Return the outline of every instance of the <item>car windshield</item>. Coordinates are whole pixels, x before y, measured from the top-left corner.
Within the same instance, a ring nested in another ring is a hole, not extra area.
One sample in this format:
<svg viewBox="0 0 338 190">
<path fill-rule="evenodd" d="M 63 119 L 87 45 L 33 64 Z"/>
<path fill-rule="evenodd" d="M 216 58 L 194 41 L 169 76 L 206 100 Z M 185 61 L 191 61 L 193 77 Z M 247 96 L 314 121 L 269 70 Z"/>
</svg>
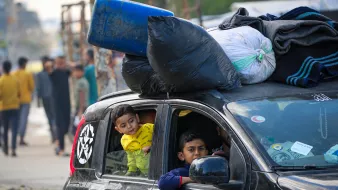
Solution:
<svg viewBox="0 0 338 190">
<path fill-rule="evenodd" d="M 287 97 L 269 98 L 232 102 L 227 105 L 228 110 L 233 114 L 236 119 L 245 129 L 253 140 L 275 166 L 280 167 L 304 167 L 308 166 L 317 167 L 327 167 L 338 166 L 338 91 L 336 92 L 327 92 L 311 94 L 305 94 Z"/>
</svg>

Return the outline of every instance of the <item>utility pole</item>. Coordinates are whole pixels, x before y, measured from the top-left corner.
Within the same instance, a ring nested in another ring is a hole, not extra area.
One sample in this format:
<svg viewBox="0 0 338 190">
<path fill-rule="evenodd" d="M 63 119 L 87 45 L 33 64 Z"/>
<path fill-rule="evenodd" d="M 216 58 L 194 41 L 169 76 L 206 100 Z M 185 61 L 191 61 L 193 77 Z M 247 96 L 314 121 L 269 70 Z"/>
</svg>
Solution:
<svg viewBox="0 0 338 190">
<path fill-rule="evenodd" d="M 83 55 L 86 48 L 86 36 L 87 30 L 85 16 L 85 11 L 86 5 L 84 1 L 83 1 L 81 2 L 80 3 L 81 8 L 80 23 L 80 48 L 79 52 L 80 56 L 80 60 L 82 64 L 85 64 L 85 61 Z"/>
<path fill-rule="evenodd" d="M 83 56 L 82 56 L 86 48 L 87 44 L 86 40 L 87 26 L 87 22 L 85 19 L 85 12 L 86 4 L 83 0 L 78 3 L 70 4 L 66 4 L 62 5 L 61 20 L 61 29 L 60 33 L 62 38 L 63 45 L 63 49 L 64 51 L 67 55 L 68 60 L 72 62 L 75 61 L 80 61 L 81 64 L 84 64 L 84 60 Z M 80 19 L 78 20 L 73 20 L 72 16 L 73 14 L 72 13 L 73 7 L 80 7 Z M 73 29 L 73 24 L 80 24 L 80 30 L 74 32 Z M 74 55 L 77 55 L 75 60 Z M 76 45 L 74 44 L 78 44 L 78 46 Z M 77 43 L 74 42 L 79 42 Z"/>
<path fill-rule="evenodd" d="M 201 5 L 201 0 L 195 0 L 195 5 L 192 7 L 189 6 L 188 0 L 183 0 L 183 9 L 182 14 L 185 19 L 189 20 L 191 16 L 191 12 L 196 12 L 197 16 L 198 17 L 200 26 L 203 26 L 202 14 Z"/>
<path fill-rule="evenodd" d="M 148 0 L 147 4 L 152 5 L 153 5 L 153 0 Z"/>
<path fill-rule="evenodd" d="M 12 59 L 15 57 L 10 55 L 14 55 L 15 51 L 15 47 L 14 49 L 12 45 L 9 44 L 14 44 L 15 36 L 16 32 L 15 29 L 17 16 L 16 18 L 16 12 L 15 5 L 13 0 L 0 0 L 0 61 L 2 62 L 6 59 Z"/>
<path fill-rule="evenodd" d="M 158 0 L 158 7 L 166 9 L 168 4 L 167 1 L 168 0 Z"/>
</svg>

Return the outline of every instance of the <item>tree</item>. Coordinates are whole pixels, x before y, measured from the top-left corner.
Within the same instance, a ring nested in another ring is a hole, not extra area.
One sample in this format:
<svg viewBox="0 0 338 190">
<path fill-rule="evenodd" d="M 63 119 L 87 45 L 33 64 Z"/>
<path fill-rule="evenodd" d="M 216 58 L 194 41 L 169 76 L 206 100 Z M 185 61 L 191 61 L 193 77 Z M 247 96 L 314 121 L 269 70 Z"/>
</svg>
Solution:
<svg viewBox="0 0 338 190">
<path fill-rule="evenodd" d="M 256 1 L 254 0 L 205 0 L 201 0 L 201 9 L 203 14 L 206 15 L 212 15 L 223 14 L 230 11 L 230 7 L 233 2 L 235 2 Z M 174 12 L 176 16 L 181 17 L 183 17 L 182 11 L 183 5 L 183 1 L 181 0 L 152 0 L 154 6 L 161 7 L 170 10 Z M 196 0 L 188 0 L 190 6 L 192 6 L 195 4 Z M 147 3 L 150 1 L 148 0 L 133 0 L 135 1 L 143 3 Z M 196 17 L 196 13 L 191 13 L 191 17 Z"/>
</svg>

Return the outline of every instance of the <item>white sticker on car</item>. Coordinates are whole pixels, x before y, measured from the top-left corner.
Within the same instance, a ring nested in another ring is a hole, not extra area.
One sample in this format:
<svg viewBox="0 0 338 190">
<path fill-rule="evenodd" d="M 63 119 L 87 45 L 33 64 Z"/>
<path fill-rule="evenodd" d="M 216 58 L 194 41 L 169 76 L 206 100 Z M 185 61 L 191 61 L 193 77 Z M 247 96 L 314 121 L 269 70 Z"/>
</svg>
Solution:
<svg viewBox="0 0 338 190">
<path fill-rule="evenodd" d="M 291 150 L 292 151 L 298 153 L 305 156 L 309 154 L 309 153 L 313 147 L 313 146 L 308 145 L 297 141 L 292 145 Z"/>
<path fill-rule="evenodd" d="M 251 117 L 251 121 L 252 121 L 256 123 L 261 123 L 265 122 L 266 118 L 265 120 L 265 117 L 261 116 L 253 116 Z"/>
<path fill-rule="evenodd" d="M 94 129 L 92 125 L 91 124 L 87 124 L 83 129 L 79 135 L 77 146 L 77 157 L 80 164 L 84 164 L 88 162 L 88 161 L 91 156 L 93 149 L 93 143 L 95 134 L 94 133 Z"/>
<path fill-rule="evenodd" d="M 315 101 L 320 102 L 333 100 L 324 94 L 322 93 L 319 94 L 316 94 L 312 95 Z"/>
</svg>

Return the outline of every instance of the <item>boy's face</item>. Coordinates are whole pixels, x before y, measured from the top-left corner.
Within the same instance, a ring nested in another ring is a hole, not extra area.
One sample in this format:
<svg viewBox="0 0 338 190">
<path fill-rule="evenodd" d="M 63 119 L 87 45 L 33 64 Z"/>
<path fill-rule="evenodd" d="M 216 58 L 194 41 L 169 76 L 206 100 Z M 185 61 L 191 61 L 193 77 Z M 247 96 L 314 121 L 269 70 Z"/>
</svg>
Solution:
<svg viewBox="0 0 338 190">
<path fill-rule="evenodd" d="M 79 78 L 83 77 L 84 72 L 82 70 L 78 70 L 76 69 L 75 68 L 74 73 L 75 78 L 79 79 Z"/>
<path fill-rule="evenodd" d="M 66 64 L 64 59 L 62 58 L 56 58 L 55 61 L 55 65 L 57 69 L 65 69 L 66 68 Z"/>
<path fill-rule="evenodd" d="M 44 64 L 44 68 L 47 70 L 52 70 L 53 69 L 53 65 L 52 61 L 48 61 Z"/>
<path fill-rule="evenodd" d="M 124 134 L 128 135 L 132 135 L 136 134 L 136 133 L 139 129 L 140 128 L 139 123 L 139 118 L 137 114 L 136 115 L 130 114 L 125 114 L 117 119 L 115 123 L 115 129 L 121 133 Z"/>
<path fill-rule="evenodd" d="M 191 141 L 184 144 L 183 152 L 179 152 L 178 154 L 178 158 L 182 161 L 184 161 L 188 164 L 190 164 L 192 163 L 194 159 L 200 158 L 200 157 L 208 155 L 208 151 L 205 144 L 203 140 L 199 139 L 195 139 Z"/>
</svg>

